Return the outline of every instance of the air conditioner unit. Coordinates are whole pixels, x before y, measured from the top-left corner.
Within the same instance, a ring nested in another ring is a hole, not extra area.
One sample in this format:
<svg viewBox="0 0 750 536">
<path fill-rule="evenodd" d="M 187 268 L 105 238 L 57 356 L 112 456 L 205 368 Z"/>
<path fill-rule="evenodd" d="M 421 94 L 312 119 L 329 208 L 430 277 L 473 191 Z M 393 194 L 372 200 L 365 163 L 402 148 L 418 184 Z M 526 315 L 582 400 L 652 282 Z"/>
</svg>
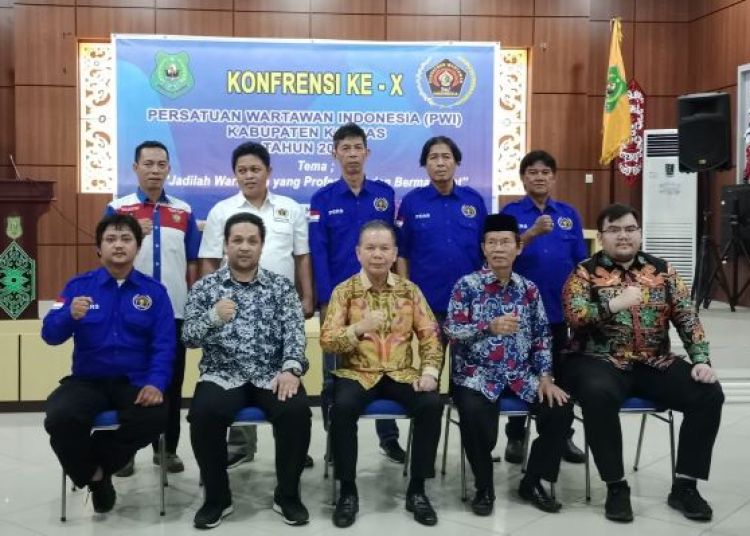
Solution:
<svg viewBox="0 0 750 536">
<path fill-rule="evenodd" d="M 697 252 L 697 239 L 698 219 L 697 214 L 698 190 L 697 173 L 680 173 L 678 162 L 678 133 L 676 129 L 666 130 L 646 130 L 644 149 L 642 216 L 643 240 L 642 250 L 665 259 L 672 263 L 688 286 L 693 282 Z"/>
</svg>

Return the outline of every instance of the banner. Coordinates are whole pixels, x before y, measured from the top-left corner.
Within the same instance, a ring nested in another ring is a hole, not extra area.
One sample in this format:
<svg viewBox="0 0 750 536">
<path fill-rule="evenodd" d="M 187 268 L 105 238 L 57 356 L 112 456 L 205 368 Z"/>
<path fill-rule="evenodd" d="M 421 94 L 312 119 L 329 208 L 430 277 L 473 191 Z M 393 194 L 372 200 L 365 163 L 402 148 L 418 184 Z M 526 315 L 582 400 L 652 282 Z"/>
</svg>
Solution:
<svg viewBox="0 0 750 536">
<path fill-rule="evenodd" d="M 633 186 L 641 175 L 643 168 L 644 153 L 645 103 L 645 94 L 634 77 L 628 84 L 628 99 L 630 111 L 630 137 L 628 143 L 622 147 L 618 157 L 617 164 L 618 169 L 629 186 Z"/>
<path fill-rule="evenodd" d="M 612 24 L 610 49 L 607 76 L 606 93 L 603 118 L 603 128 L 602 151 L 600 160 L 601 164 L 607 164 L 619 154 L 621 146 L 628 141 L 630 134 L 630 113 L 627 93 L 628 89 L 621 49 L 622 35 L 620 19 L 613 19 Z"/>
<path fill-rule="evenodd" d="M 366 177 L 390 183 L 399 199 L 414 187 L 429 184 L 426 172 L 418 165 L 421 147 L 430 136 L 446 135 L 454 139 L 463 152 L 463 161 L 456 174 L 457 183 L 472 186 L 483 195 L 488 208 L 492 208 L 494 78 L 497 46 L 493 44 L 432 44 L 288 41 L 140 36 L 115 36 L 116 47 L 118 196 L 133 192 L 138 184 L 132 169 L 134 147 L 143 140 L 159 140 L 169 148 L 172 170 L 165 187 L 168 192 L 190 203 L 201 220 L 215 203 L 238 192 L 231 164 L 232 149 L 248 139 L 263 143 L 271 154 L 270 190 L 307 205 L 314 191 L 340 178 L 340 171 L 332 155 L 332 135 L 340 125 L 352 121 L 366 129 L 371 156 L 366 163 Z"/>
</svg>

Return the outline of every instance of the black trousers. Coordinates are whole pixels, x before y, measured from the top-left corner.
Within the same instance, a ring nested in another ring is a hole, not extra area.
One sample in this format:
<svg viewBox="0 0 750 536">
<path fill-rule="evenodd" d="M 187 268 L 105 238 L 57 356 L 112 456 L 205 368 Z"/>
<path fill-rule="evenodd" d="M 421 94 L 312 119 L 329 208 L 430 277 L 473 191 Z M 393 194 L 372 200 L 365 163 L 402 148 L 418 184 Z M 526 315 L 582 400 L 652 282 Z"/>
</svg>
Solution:
<svg viewBox="0 0 750 536">
<path fill-rule="evenodd" d="M 336 378 L 330 427 L 336 478 L 345 481 L 355 481 L 358 452 L 357 423 L 367 404 L 377 399 L 391 399 L 405 406 L 408 416 L 414 420 L 414 428 L 411 453 L 411 476 L 417 478 L 433 478 L 435 474 L 434 466 L 441 430 L 441 419 L 443 408 L 443 402 L 438 392 L 415 392 L 411 384 L 398 383 L 385 375 L 374 388 L 366 390 L 355 380 Z"/>
<path fill-rule="evenodd" d="M 497 401 L 488 400 L 481 392 L 466 387 L 453 385 L 452 390 L 452 399 L 459 412 L 462 443 L 475 478 L 475 487 L 479 490 L 494 490 L 492 453 L 497 441 L 499 415 Z M 573 419 L 573 407 L 571 403 L 553 407 L 535 401 L 531 406 L 531 412 L 535 417 L 538 436 L 532 443 L 527 466 L 527 474 L 555 483 L 558 476 L 564 444 Z"/>
<path fill-rule="evenodd" d="M 557 385 L 564 388 L 564 371 L 563 362 L 566 356 L 563 353 L 567 345 L 568 339 L 568 327 L 565 322 L 550 324 L 552 339 L 552 351 L 553 373 Z M 506 437 L 510 440 L 523 440 L 525 431 L 524 427 L 525 421 L 525 417 L 510 417 L 505 427 Z M 574 435 L 572 427 L 569 431 L 568 436 Z"/>
<path fill-rule="evenodd" d="M 165 433 L 165 449 L 167 453 L 176 453 L 180 436 L 181 426 L 182 389 L 184 378 L 186 354 L 186 349 L 181 340 L 181 332 L 183 323 L 183 319 L 175 319 L 177 338 L 177 346 L 176 355 L 173 367 L 173 372 L 172 381 L 165 394 L 168 401 L 167 406 L 167 419 Z M 158 441 L 156 441 L 152 444 L 154 452 L 158 452 Z"/>
<path fill-rule="evenodd" d="M 659 405 L 682 412 L 684 417 L 680 430 L 676 467 L 676 473 L 707 480 L 709 473 L 713 448 L 720 424 L 724 396 L 720 383 L 706 384 L 695 382 L 691 376 L 692 365 L 682 360 L 677 360 L 665 370 L 659 370 L 644 364 L 635 364 L 633 371 L 623 371 L 606 361 L 579 355 L 570 356 L 566 368 L 567 380 L 573 396 L 582 408 L 585 434 L 602 480 L 609 482 L 620 480 L 624 475 L 622 447 L 622 434 L 619 415 L 621 405 L 628 397 L 637 396 L 651 400 Z"/>
<path fill-rule="evenodd" d="M 302 385 L 295 396 L 282 402 L 271 390 L 257 388 L 249 383 L 237 388 L 227 390 L 211 382 L 198 382 L 188 417 L 192 446 L 204 485 L 206 502 L 211 504 L 222 505 L 232 501 L 226 466 L 227 462 L 227 430 L 239 410 L 245 407 L 254 406 L 262 409 L 273 426 L 275 441 L 275 462 L 279 493 L 283 496 L 295 498 L 299 496 L 299 483 L 310 441 L 311 429 L 311 413 L 307 396 Z"/>
<path fill-rule="evenodd" d="M 87 486 L 98 466 L 109 476 L 125 465 L 137 451 L 152 442 L 164 430 L 167 408 L 166 403 L 157 406 L 145 407 L 133 404 L 141 388 L 132 385 L 126 377 L 88 379 L 84 378 L 66 377 L 47 399 L 46 408 L 45 428 L 50 435 L 50 443 L 64 470 L 78 487 Z M 107 409 L 118 411 L 119 429 L 111 431 L 101 431 L 91 434 L 91 428 L 96 416 Z"/>
</svg>

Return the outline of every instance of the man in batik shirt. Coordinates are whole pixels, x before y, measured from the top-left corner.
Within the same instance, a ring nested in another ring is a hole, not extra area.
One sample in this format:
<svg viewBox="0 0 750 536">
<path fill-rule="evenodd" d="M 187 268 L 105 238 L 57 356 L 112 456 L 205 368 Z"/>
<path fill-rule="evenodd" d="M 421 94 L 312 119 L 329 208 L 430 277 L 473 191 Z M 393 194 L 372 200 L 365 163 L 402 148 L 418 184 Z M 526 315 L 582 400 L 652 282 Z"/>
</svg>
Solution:
<svg viewBox="0 0 750 536">
<path fill-rule="evenodd" d="M 565 285 L 563 298 L 566 317 L 573 333 L 570 359 L 565 372 L 571 392 L 582 409 L 586 436 L 602 479 L 608 486 L 604 515 L 612 521 L 628 522 L 633 520 L 629 486 L 624 478 L 621 428 L 619 417 L 620 407 L 628 397 L 637 396 L 649 399 L 659 407 L 671 408 L 683 412 L 675 479 L 667 501 L 669 505 L 693 520 L 711 520 L 712 509 L 696 490 L 696 479 L 708 479 L 713 446 L 719 427 L 724 396 L 710 363 L 708 343 L 686 286 L 673 267 L 666 261 L 641 251 L 641 234 L 638 212 L 630 206 L 615 204 L 605 208 L 598 218 L 597 226 L 603 249 L 591 258 L 579 264 Z M 669 322 L 674 325 L 692 363 L 670 352 Z"/>
</svg>

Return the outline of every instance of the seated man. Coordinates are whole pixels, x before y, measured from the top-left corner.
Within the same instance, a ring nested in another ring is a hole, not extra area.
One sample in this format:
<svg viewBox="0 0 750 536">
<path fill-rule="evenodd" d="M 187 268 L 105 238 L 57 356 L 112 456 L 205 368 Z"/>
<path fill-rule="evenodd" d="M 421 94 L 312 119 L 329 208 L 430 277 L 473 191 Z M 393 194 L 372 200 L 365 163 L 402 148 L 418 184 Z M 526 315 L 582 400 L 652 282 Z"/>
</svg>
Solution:
<svg viewBox="0 0 750 536">
<path fill-rule="evenodd" d="M 182 336 L 187 347 L 204 349 L 199 367 L 201 372 L 188 417 L 191 427 L 191 442 L 205 488 L 205 502 L 195 515 L 195 528 L 214 528 L 233 510 L 226 465 L 227 431 L 239 410 L 248 406 L 258 406 L 273 425 L 276 449 L 275 460 L 278 485 L 274 493 L 273 509 L 282 515 L 286 523 L 293 525 L 307 524 L 310 515 L 300 499 L 299 485 L 311 434 L 311 410 L 300 379 L 307 369 L 303 309 L 293 283 L 285 277 L 258 267 L 267 230 L 260 216 L 244 212 L 228 217 L 224 229 L 224 242 L 227 264 L 198 281 L 189 293 Z"/>
<path fill-rule="evenodd" d="M 693 520 L 711 520 L 713 511 L 697 491 L 696 478 L 708 479 L 712 450 L 719 429 L 724 395 L 709 361 L 708 343 L 684 282 L 669 262 L 640 251 L 641 239 L 638 212 L 630 206 L 615 204 L 604 209 L 597 219 L 598 234 L 603 250 L 579 264 L 566 283 L 563 296 L 565 313 L 572 330 L 571 356 L 565 372 L 572 394 L 581 405 L 586 436 L 602 479 L 608 484 L 604 516 L 613 521 L 628 522 L 633 520 L 629 486 L 624 478 L 622 437 L 619 414 L 622 403 L 630 396 L 640 396 L 683 413 L 676 467 L 677 475 L 668 498 L 668 504 Z M 670 352 L 669 321 L 676 327 L 692 363 Z"/>
<path fill-rule="evenodd" d="M 437 381 L 443 358 L 443 353 L 434 316 L 418 287 L 390 271 L 397 257 L 395 230 L 388 224 L 378 219 L 362 225 L 356 252 L 362 270 L 334 288 L 321 334 L 322 351 L 339 354 L 342 367 L 333 372 L 336 376 L 331 421 L 332 449 L 336 476 L 341 482 L 341 492 L 333 516 L 333 522 L 338 528 L 353 525 L 358 509 L 358 495 L 355 481 L 358 448 L 357 437 L 357 422 L 367 404 L 378 398 L 391 399 L 405 405 L 408 415 L 415 421 L 411 461 L 411 478 L 407 492 L 406 509 L 414 514 L 415 520 L 425 525 L 435 525 L 438 518 L 425 493 L 424 479 L 434 477 L 434 466 L 441 426 L 442 402 L 437 390 Z M 420 370 L 413 366 L 412 342 L 414 332 L 419 340 Z"/>
<path fill-rule="evenodd" d="M 485 221 L 481 247 L 488 266 L 459 280 L 453 290 L 445 326 L 446 333 L 455 344 L 452 372 L 451 394 L 459 413 L 462 442 L 475 478 L 476 493 L 471 505 L 475 515 L 486 516 L 491 514 L 495 499 L 493 473 L 492 451 L 497 441 L 498 413 L 497 400 L 503 391 L 509 391 L 530 404 L 539 436 L 532 444 L 526 471 L 518 490 L 519 496 L 545 512 L 558 512 L 562 505 L 549 495 L 541 484 L 541 479 L 555 483 L 574 413 L 567 394 L 555 385 L 552 375 L 551 336 L 541 296 L 535 284 L 512 271 L 514 261 L 522 249 L 516 218 L 508 215 L 489 215 Z"/>
<path fill-rule="evenodd" d="M 104 514 L 113 508 L 117 497 L 110 476 L 126 465 L 139 449 L 151 443 L 165 429 L 167 410 L 163 394 L 171 379 L 176 349 L 176 333 L 172 307 L 165 288 L 158 282 L 134 269 L 133 265 L 142 241 L 141 227 L 131 215 L 107 215 L 96 227 L 96 243 L 103 267 L 72 278 L 43 322 L 42 337 L 50 345 L 60 345 L 72 336 L 74 341 L 72 375 L 61 380 L 61 385 L 48 397 L 45 427 L 50 435 L 50 443 L 64 470 L 78 487 L 89 486 L 95 512 Z M 117 430 L 91 433 L 92 424 L 100 412 L 117 409 L 120 426 Z"/>
</svg>

